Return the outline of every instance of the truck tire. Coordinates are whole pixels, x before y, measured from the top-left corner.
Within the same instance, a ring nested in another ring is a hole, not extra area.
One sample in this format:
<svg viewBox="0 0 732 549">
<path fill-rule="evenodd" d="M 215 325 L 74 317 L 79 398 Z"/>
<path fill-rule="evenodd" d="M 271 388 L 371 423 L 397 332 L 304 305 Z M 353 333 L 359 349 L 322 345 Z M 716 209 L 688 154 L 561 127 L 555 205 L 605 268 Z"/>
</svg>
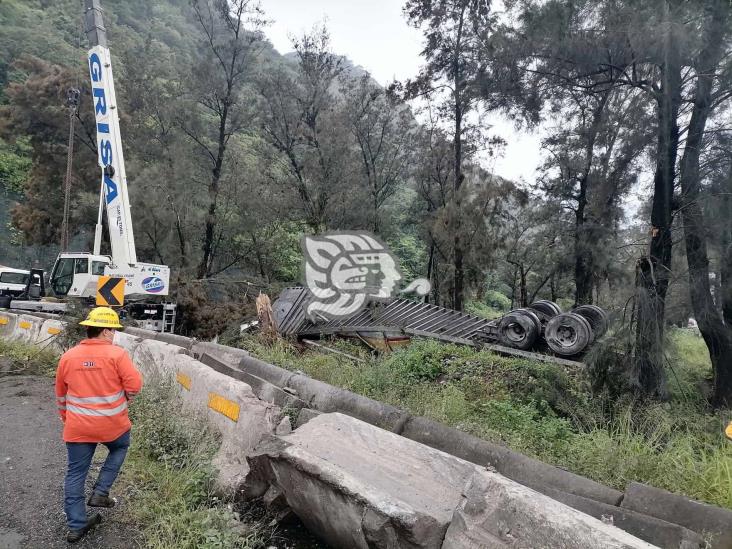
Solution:
<svg viewBox="0 0 732 549">
<path fill-rule="evenodd" d="M 0 296 L 0 308 L 10 309 L 10 303 L 11 305 L 12 297 L 11 296 Z"/>
<path fill-rule="evenodd" d="M 594 335 L 591 327 L 589 323 L 585 318 L 578 314 L 572 313 L 564 313 L 551 318 L 545 328 L 545 339 L 550 349 L 560 356 L 576 356 L 587 350 L 594 340 Z"/>
<path fill-rule="evenodd" d="M 540 300 L 529 305 L 529 308 L 541 314 L 548 319 L 549 319 L 557 315 L 562 314 L 562 308 L 554 302 L 547 300 Z"/>
<path fill-rule="evenodd" d="M 582 305 L 575 308 L 572 312 L 580 315 L 586 319 L 591 326 L 596 339 L 598 339 L 606 333 L 609 325 L 607 312 L 595 305 Z"/>
<path fill-rule="evenodd" d="M 510 312 L 501 318 L 498 325 L 498 338 L 501 344 L 506 346 L 523 350 L 527 350 L 533 347 L 540 335 L 541 325 L 536 315 L 529 311 L 523 310 L 515 310 Z"/>
</svg>

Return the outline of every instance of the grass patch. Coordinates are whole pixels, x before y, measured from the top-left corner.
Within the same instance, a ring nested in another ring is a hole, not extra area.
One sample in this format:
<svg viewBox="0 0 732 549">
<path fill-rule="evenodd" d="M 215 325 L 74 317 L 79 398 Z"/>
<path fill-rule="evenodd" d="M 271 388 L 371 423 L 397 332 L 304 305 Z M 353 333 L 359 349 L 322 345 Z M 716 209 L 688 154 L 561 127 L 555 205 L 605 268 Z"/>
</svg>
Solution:
<svg viewBox="0 0 732 549">
<path fill-rule="evenodd" d="M 380 358 L 347 341 L 332 340 L 328 344 L 365 360 L 362 364 L 340 356 L 302 350 L 282 340 L 268 348 L 254 336 L 246 336 L 235 342 L 260 358 L 291 370 L 300 370 L 317 379 L 433 419 L 570 470 L 622 490 L 629 481 L 643 482 L 732 509 L 732 446 L 722 434 L 730 412 L 711 413 L 704 398 L 703 386 L 712 374 L 703 341 L 687 331 L 671 331 L 669 357 L 675 373 L 669 384 L 678 386 L 670 403 L 647 405 L 628 398 L 613 400 L 606 393 L 593 394 L 589 381 L 580 370 L 551 364 L 504 357 L 488 352 L 426 340 L 413 342 L 410 346 Z"/>
<path fill-rule="evenodd" d="M 492 320 L 500 317 L 506 313 L 507 309 L 497 307 L 484 303 L 476 301 L 468 301 L 465 307 L 465 312 L 477 316 Z"/>
<path fill-rule="evenodd" d="M 181 408 L 176 386 L 171 383 L 146 380 L 146 385 L 130 407 L 130 413 L 133 424 L 132 444 L 118 485 L 130 505 L 124 506 L 131 520 L 141 527 L 145 548 L 160 549 L 174 547 L 182 549 L 249 548 L 263 548 L 273 533 L 261 522 L 235 512 L 232 503 L 216 497 L 214 487 L 215 471 L 211 465 L 211 459 L 219 444 L 217 436 L 203 420 L 183 419 L 170 412 Z"/>
<path fill-rule="evenodd" d="M 54 377 L 56 372 L 59 356 L 57 352 L 47 348 L 41 348 L 21 342 L 6 341 L 0 338 L 0 375 L 39 375 L 47 377 Z"/>
</svg>

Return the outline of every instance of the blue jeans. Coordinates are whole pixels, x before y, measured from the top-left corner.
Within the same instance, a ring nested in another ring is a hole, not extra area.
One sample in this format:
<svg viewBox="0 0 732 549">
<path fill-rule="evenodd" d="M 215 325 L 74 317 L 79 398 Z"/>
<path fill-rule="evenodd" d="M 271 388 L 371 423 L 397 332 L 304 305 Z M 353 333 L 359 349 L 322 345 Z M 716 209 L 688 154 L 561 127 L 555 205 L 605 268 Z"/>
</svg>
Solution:
<svg viewBox="0 0 732 549">
<path fill-rule="evenodd" d="M 86 478 L 98 443 L 81 443 L 67 442 L 68 467 L 65 479 L 65 503 L 64 507 L 67 519 L 68 528 L 72 530 L 79 530 L 87 524 L 87 519 L 84 490 Z M 109 453 L 102 467 L 94 488 L 94 493 L 103 496 L 108 496 L 113 483 L 118 475 L 127 453 L 130 443 L 130 431 L 128 431 L 114 441 L 102 443 L 107 447 Z"/>
</svg>

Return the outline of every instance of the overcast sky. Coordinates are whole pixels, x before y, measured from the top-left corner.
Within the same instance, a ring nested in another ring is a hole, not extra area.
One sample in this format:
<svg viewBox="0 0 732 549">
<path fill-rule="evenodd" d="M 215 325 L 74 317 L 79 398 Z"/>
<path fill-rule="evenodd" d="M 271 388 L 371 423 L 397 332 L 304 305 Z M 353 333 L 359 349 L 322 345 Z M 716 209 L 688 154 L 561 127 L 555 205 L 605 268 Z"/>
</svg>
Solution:
<svg viewBox="0 0 732 549">
<path fill-rule="evenodd" d="M 354 63 L 363 67 L 381 84 L 385 85 L 395 79 L 403 80 L 415 76 L 422 63 L 419 53 L 422 47 L 422 33 L 408 25 L 402 14 L 401 8 L 404 3 L 400 0 L 262 0 L 262 6 L 273 23 L 265 32 L 277 50 L 281 53 L 292 51 L 289 35 L 299 35 L 325 20 L 331 34 L 332 48 L 336 54 L 345 55 Z M 515 132 L 509 123 L 495 118 L 495 131 L 509 142 L 503 157 L 486 167 L 498 175 L 515 180 L 522 178 L 528 182 L 533 182 L 534 172 L 540 160 L 538 137 Z"/>
</svg>

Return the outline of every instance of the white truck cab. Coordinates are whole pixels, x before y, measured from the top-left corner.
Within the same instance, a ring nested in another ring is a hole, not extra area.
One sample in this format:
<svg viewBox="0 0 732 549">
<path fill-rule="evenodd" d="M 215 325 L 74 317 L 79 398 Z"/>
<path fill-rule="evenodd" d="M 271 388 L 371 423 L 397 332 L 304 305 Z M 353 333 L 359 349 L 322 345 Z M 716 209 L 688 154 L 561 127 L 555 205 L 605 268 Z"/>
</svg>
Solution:
<svg viewBox="0 0 732 549">
<path fill-rule="evenodd" d="M 16 297 L 25 291 L 30 275 L 30 271 L 0 266 L 0 295 Z"/>
</svg>

